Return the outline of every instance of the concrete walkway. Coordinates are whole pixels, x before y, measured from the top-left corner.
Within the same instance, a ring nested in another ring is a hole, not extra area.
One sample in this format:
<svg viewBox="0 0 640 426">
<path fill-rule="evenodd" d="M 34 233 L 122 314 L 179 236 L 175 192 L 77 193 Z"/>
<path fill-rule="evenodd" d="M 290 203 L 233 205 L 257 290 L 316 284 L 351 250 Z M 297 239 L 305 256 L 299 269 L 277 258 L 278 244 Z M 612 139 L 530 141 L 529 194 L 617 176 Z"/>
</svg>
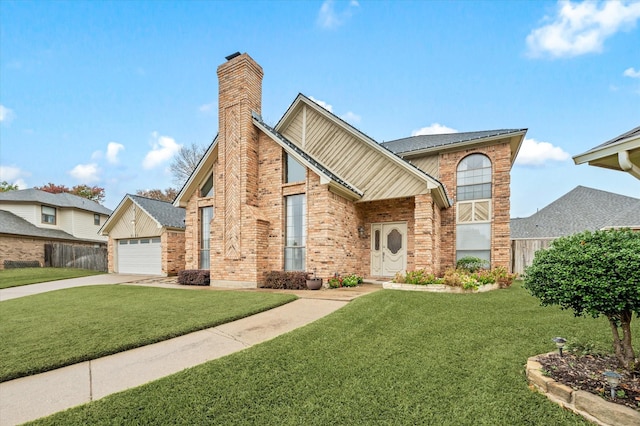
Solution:
<svg viewBox="0 0 640 426">
<path fill-rule="evenodd" d="M 270 339 L 310 323 L 335 311 L 344 306 L 355 297 L 378 290 L 379 286 L 366 285 L 356 289 L 345 289 L 295 292 L 302 298 L 271 310 L 229 323 L 154 344 L 36 375 L 0 383 L 0 426 L 15 425 L 49 415 L 62 410 L 102 398 L 113 393 L 132 388 L 214 359 L 224 356 Z M 238 290 L 243 291 L 266 291 L 262 290 Z M 102 285 L 106 276 L 102 274 Z M 135 280 L 140 280 L 141 276 L 135 276 Z M 165 283 L 161 286 L 174 287 Z M 154 285 L 149 282 L 142 285 Z"/>
<path fill-rule="evenodd" d="M 139 275 L 115 274 L 101 274 L 84 277 L 60 280 L 7 288 L 0 290 L 0 301 L 3 301 L 17 298 L 51 291 L 68 288 L 94 285 L 127 283 L 151 278 L 151 276 Z"/>
</svg>

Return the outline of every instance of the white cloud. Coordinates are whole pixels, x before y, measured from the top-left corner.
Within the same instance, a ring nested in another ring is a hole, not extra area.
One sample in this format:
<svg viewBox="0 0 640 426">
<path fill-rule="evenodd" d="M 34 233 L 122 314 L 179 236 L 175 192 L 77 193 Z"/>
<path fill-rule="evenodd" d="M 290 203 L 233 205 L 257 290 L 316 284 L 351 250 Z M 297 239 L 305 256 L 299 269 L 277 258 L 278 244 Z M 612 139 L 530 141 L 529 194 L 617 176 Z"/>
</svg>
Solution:
<svg viewBox="0 0 640 426">
<path fill-rule="evenodd" d="M 635 78 L 640 78 L 640 70 L 635 70 L 635 68 L 631 67 L 630 67 L 623 72 L 623 75 L 628 77 Z"/>
<path fill-rule="evenodd" d="M 124 145 L 121 144 L 116 142 L 109 142 L 107 146 L 106 157 L 108 162 L 113 164 L 117 164 L 119 160 L 118 161 L 118 156 L 119 152 L 125 149 Z"/>
<path fill-rule="evenodd" d="M 352 16 L 354 12 L 359 6 L 359 2 L 355 0 L 351 0 L 343 10 L 339 12 L 335 9 L 336 2 L 333 0 L 325 0 L 322 4 L 318 14 L 317 21 L 316 20 L 318 26 L 325 29 L 334 29 L 344 24 Z"/>
<path fill-rule="evenodd" d="M 16 116 L 13 110 L 4 106 L 5 105 L 0 105 L 0 122 L 8 124 L 13 120 Z"/>
<path fill-rule="evenodd" d="M 349 111 L 340 117 L 342 118 L 342 119 L 352 124 L 359 124 L 361 120 L 361 116 L 358 115 L 350 111 Z"/>
<path fill-rule="evenodd" d="M 620 31 L 632 29 L 640 17 L 640 2 L 616 1 L 586 1 L 579 3 L 574 3 L 570 1 L 558 1 L 557 14 L 553 17 L 545 17 L 545 20 L 551 22 L 533 30 L 526 38 L 529 54 L 534 57 L 538 57 L 548 55 L 555 58 L 577 56 L 589 53 L 601 51 L 605 40 Z"/>
<path fill-rule="evenodd" d="M 181 147 L 173 138 L 166 136 L 159 136 L 157 132 L 153 132 L 152 135 L 155 140 L 152 145 L 152 150 L 147 153 L 142 164 L 144 169 L 151 169 L 160 165 L 173 157 L 177 153 L 178 153 Z"/>
<path fill-rule="evenodd" d="M 322 107 L 326 109 L 330 112 L 333 112 L 333 106 L 325 102 L 314 98 L 314 97 L 311 96 L 308 98 Z"/>
<path fill-rule="evenodd" d="M 457 133 L 457 130 L 438 123 L 434 123 L 429 126 L 421 128 L 417 130 L 412 131 L 411 136 L 426 135 L 440 134 Z"/>
<path fill-rule="evenodd" d="M 570 159 L 570 154 L 564 151 L 562 148 L 554 146 L 548 142 L 540 142 L 533 139 L 526 138 L 523 143 L 520 149 L 515 163 L 518 165 L 531 166 L 542 166 L 551 161 L 562 162 Z"/>
<path fill-rule="evenodd" d="M 100 171 L 96 163 L 90 163 L 88 164 L 79 164 L 69 171 L 69 174 L 78 181 L 84 184 L 88 184 L 90 183 L 99 181 L 100 179 L 99 175 Z"/>
<path fill-rule="evenodd" d="M 0 166 L 0 181 L 5 181 L 13 185 L 17 185 L 19 189 L 26 189 L 28 186 L 24 178 L 30 177 L 32 174 L 17 167 L 13 166 Z"/>
</svg>

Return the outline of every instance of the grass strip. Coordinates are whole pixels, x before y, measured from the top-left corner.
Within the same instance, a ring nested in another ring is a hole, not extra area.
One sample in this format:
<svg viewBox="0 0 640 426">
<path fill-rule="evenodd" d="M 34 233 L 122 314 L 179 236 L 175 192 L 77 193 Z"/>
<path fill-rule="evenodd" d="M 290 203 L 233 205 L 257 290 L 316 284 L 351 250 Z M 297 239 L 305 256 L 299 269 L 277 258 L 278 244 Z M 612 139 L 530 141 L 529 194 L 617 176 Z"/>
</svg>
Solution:
<svg viewBox="0 0 640 426">
<path fill-rule="evenodd" d="M 69 268 L 26 268 L 6 269 L 0 270 L 0 289 L 8 288 L 43 282 L 82 277 L 87 276 L 104 274 L 101 272 L 83 269 Z"/>
<path fill-rule="evenodd" d="M 0 382 L 42 372 L 157 342 L 198 330 L 215 326 L 267 310 L 294 300 L 295 296 L 281 294 L 231 291 L 202 291 L 119 285 L 81 287 L 55 291 L 1 302 L 0 317 L 0 360 Z"/>
<path fill-rule="evenodd" d="M 527 357 L 555 350 L 551 337 L 562 336 L 574 341 L 591 342 L 601 349 L 609 349 L 611 336 L 605 319 L 574 318 L 572 313 L 552 307 L 540 307 L 537 300 L 516 285 L 510 289 L 480 294 L 459 295 L 383 290 L 357 299 L 338 311 L 307 326 L 246 350 L 184 371 L 165 378 L 35 422 L 40 425 L 174 424 L 178 425 L 229 424 L 325 425 L 329 424 L 527 425 L 589 425 L 581 417 L 563 409 L 528 388 L 524 368 Z M 633 338 L 640 339 L 637 329 Z"/>
</svg>

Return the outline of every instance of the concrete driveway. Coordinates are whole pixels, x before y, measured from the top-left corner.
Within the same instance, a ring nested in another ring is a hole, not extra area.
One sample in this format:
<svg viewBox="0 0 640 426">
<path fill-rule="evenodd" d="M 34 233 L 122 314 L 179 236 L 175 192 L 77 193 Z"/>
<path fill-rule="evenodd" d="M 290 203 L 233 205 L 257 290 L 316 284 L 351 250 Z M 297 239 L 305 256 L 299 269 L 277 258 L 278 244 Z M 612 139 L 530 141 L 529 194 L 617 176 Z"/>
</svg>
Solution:
<svg viewBox="0 0 640 426">
<path fill-rule="evenodd" d="M 0 301 L 3 301 L 12 299 L 61 289 L 85 286 L 93 285 L 112 284 L 118 284 L 131 282 L 151 278 L 151 276 L 145 275 L 123 274 L 103 274 L 84 277 L 54 281 L 40 283 L 8 288 L 0 290 Z"/>
</svg>

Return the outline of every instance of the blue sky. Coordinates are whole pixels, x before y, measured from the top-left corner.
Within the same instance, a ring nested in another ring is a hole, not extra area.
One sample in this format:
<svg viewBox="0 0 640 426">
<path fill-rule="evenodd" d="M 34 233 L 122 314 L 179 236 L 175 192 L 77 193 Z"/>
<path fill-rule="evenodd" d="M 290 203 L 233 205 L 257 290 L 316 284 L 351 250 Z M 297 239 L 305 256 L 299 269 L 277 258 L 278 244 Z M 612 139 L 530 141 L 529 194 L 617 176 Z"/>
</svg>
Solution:
<svg viewBox="0 0 640 426">
<path fill-rule="evenodd" d="M 268 123 L 276 123 L 299 92 L 314 98 L 379 142 L 422 133 L 528 127 L 527 140 L 512 171 L 512 217 L 528 216 L 579 185 L 640 197 L 640 181 L 626 174 L 573 163 L 571 158 L 640 124 L 640 2 L 470 1 L 218 1 L 0 1 L 0 178 L 27 188 L 51 182 L 71 186 L 82 183 L 106 188 L 106 207 L 115 208 L 124 195 L 140 189 L 167 188 L 173 183 L 167 166 L 181 145 L 208 145 L 217 132 L 217 68 L 233 51 L 248 52 L 264 69 L 262 115 Z"/>
</svg>

